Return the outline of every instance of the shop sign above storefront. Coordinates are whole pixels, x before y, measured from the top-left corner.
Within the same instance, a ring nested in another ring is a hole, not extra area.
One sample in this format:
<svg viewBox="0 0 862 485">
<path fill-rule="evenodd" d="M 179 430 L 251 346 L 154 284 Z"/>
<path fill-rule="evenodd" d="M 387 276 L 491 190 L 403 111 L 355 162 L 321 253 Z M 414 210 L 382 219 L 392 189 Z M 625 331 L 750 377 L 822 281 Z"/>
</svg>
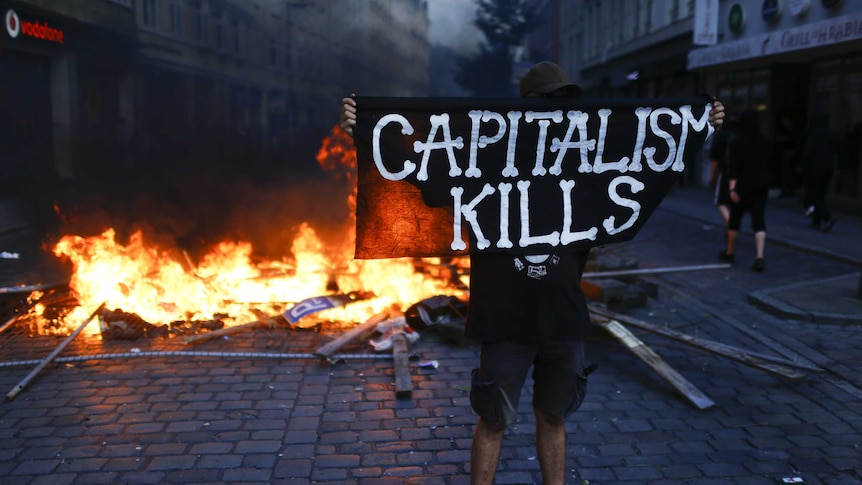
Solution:
<svg viewBox="0 0 862 485">
<path fill-rule="evenodd" d="M 862 12 L 857 12 L 852 14 L 793 28 L 777 30 L 766 34 L 757 35 L 730 42 L 725 42 L 714 46 L 695 49 L 688 53 L 688 70 L 772 55 L 812 48 L 828 46 L 854 40 L 862 39 Z"/>
<path fill-rule="evenodd" d="M 14 9 L 9 9 L 5 15 L 5 28 L 9 36 L 14 39 L 21 37 L 29 37 L 43 41 L 64 44 L 64 34 L 63 30 L 50 26 L 47 21 L 35 20 L 22 20 Z"/>
</svg>

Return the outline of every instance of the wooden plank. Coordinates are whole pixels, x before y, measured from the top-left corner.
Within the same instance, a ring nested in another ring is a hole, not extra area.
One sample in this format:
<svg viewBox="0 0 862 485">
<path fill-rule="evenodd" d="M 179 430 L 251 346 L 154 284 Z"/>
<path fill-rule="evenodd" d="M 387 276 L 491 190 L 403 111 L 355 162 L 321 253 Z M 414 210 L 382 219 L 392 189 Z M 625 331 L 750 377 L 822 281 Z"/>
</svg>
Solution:
<svg viewBox="0 0 862 485">
<path fill-rule="evenodd" d="M 90 316 L 86 321 L 82 323 L 79 327 L 46 357 L 23 379 L 6 395 L 6 401 L 11 400 L 15 398 L 33 378 L 63 350 L 99 313 L 105 306 L 107 302 L 103 302 Z"/>
<path fill-rule="evenodd" d="M 628 325 L 667 337 L 671 339 L 730 359 L 735 361 L 770 373 L 778 376 L 794 380 L 802 378 L 806 375 L 793 369 L 802 369 L 814 372 L 825 372 L 821 368 L 794 362 L 783 358 L 752 352 L 718 342 L 699 338 L 674 330 L 660 327 L 638 319 L 611 311 L 590 306 L 590 313 L 604 318 L 617 320 Z"/>
<path fill-rule="evenodd" d="M 392 349 L 394 360 L 393 362 L 396 388 L 396 397 L 401 398 L 410 397 L 412 394 L 412 382 L 409 365 L 409 356 L 407 348 L 407 341 L 406 336 L 402 333 L 396 333 L 392 335 Z"/>
<path fill-rule="evenodd" d="M 260 327 L 262 323 L 258 321 L 255 321 L 244 324 L 224 328 L 200 334 L 189 336 L 184 338 L 183 342 L 188 345 L 191 344 L 197 344 L 216 339 L 221 337 L 240 333 Z"/>
<path fill-rule="evenodd" d="M 671 272 L 698 271 L 702 270 L 727 269 L 732 266 L 728 263 L 717 263 L 713 264 L 686 266 L 645 268 L 618 270 L 595 272 L 586 272 L 582 275 L 582 279 L 587 278 L 593 278 L 637 275 L 650 274 L 655 274 Z"/>
<path fill-rule="evenodd" d="M 607 331 L 629 349 L 633 354 L 639 358 L 682 394 L 684 398 L 697 408 L 703 410 L 713 407 L 715 403 L 668 364 L 656 353 L 641 341 L 620 323 L 613 320 L 596 324 Z"/>
<path fill-rule="evenodd" d="M 357 338 L 361 335 L 369 333 L 375 329 L 378 324 L 389 318 L 391 311 L 387 310 L 374 315 L 365 322 L 346 331 L 334 340 L 324 345 L 313 352 L 314 355 L 327 359 L 339 349 L 348 343 Z"/>
<path fill-rule="evenodd" d="M 251 308 L 250 311 L 257 317 L 259 322 L 266 325 L 267 327 L 272 329 L 278 327 L 279 325 L 278 321 L 271 317 L 265 313 L 255 308 Z"/>
</svg>

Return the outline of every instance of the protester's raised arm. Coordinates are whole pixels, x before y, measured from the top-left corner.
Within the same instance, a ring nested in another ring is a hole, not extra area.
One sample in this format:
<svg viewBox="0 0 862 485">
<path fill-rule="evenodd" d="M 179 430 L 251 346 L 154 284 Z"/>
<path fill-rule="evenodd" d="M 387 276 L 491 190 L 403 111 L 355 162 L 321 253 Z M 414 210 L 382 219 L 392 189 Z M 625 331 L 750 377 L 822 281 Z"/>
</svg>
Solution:
<svg viewBox="0 0 862 485">
<path fill-rule="evenodd" d="M 340 126 L 345 132 L 351 136 L 353 136 L 353 129 L 356 123 L 356 101 L 351 97 L 346 97 L 342 99 L 342 110 L 340 118 Z"/>
<path fill-rule="evenodd" d="M 723 104 L 718 100 L 714 100 L 712 109 L 710 111 L 710 115 L 709 122 L 715 129 L 719 129 L 723 125 L 725 114 L 725 110 Z"/>
</svg>

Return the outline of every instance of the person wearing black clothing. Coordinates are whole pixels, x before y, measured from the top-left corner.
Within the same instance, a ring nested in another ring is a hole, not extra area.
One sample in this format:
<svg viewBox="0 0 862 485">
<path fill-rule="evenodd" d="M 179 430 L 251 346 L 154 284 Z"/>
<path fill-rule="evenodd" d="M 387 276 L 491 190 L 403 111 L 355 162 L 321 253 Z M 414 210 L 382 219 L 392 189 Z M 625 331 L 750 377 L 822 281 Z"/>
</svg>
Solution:
<svg viewBox="0 0 862 485">
<path fill-rule="evenodd" d="M 805 139 L 800 159 L 802 164 L 804 177 L 804 206 L 809 209 L 809 213 L 812 217 L 811 226 L 827 232 L 831 229 L 835 222 L 825 200 L 827 191 L 836 165 L 836 158 L 838 154 L 839 136 L 837 132 L 829 127 L 828 115 L 819 114 L 812 117 L 808 134 Z"/>
<path fill-rule="evenodd" d="M 581 279 L 590 251 L 561 248 L 552 254 L 538 255 L 518 255 L 498 253 L 470 253 L 470 300 L 464 336 L 481 343 L 480 367 L 474 369 L 470 395 L 471 405 L 479 417 L 474 433 L 471 454 L 471 485 L 491 485 L 500 459 L 504 432 L 516 416 L 521 391 L 531 367 L 533 380 L 533 407 L 536 418 L 536 446 L 543 482 L 548 485 L 562 485 L 565 481 L 566 435 L 564 419 L 578 408 L 585 396 L 587 374 L 591 371 L 585 367 L 584 340 L 591 328 L 586 299 L 581 289 Z M 541 62 L 532 66 L 520 81 L 521 97 L 563 97 L 580 95 L 581 87 L 571 83 L 562 68 L 550 62 Z M 356 122 L 356 101 L 344 97 L 340 125 L 351 136 Z M 716 100 L 710 113 L 710 123 L 717 128 L 723 124 L 724 107 Z"/>
<path fill-rule="evenodd" d="M 731 201 L 728 187 L 727 166 L 728 151 L 727 147 L 737 132 L 738 117 L 734 112 L 727 115 L 727 119 L 722 130 L 715 134 L 709 151 L 709 155 L 711 162 L 710 185 L 714 190 L 713 196 L 715 205 L 725 225 L 729 222 Z"/>
<path fill-rule="evenodd" d="M 770 181 L 769 163 L 771 151 L 771 145 L 768 139 L 760 133 L 759 112 L 748 109 L 739 116 L 739 132 L 728 148 L 729 152 L 727 172 L 730 196 L 732 202 L 727 230 L 727 244 L 725 250 L 720 252 L 720 259 L 730 262 L 734 261 L 734 247 L 737 233 L 740 227 L 743 216 L 748 212 L 751 217 L 751 227 L 755 234 L 755 248 L 756 254 L 752 269 L 761 273 L 765 268 L 764 257 L 766 238 L 765 212 Z"/>
</svg>

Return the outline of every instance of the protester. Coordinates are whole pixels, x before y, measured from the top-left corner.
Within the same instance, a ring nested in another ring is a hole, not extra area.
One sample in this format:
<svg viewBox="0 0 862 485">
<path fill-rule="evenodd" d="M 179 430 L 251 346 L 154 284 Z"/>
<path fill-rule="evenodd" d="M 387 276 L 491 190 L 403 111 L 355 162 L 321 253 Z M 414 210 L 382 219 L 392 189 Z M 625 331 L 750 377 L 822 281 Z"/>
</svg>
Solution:
<svg viewBox="0 0 862 485">
<path fill-rule="evenodd" d="M 770 182 L 769 162 L 771 151 L 771 146 L 767 138 L 760 133 L 759 112 L 752 110 L 741 113 L 739 121 L 739 132 L 729 146 L 728 168 L 727 172 L 730 196 L 732 202 L 727 231 L 726 248 L 719 253 L 720 259 L 730 262 L 734 261 L 734 249 L 736 237 L 744 214 L 750 213 L 752 230 L 755 234 L 755 259 L 751 269 L 760 272 L 765 270 L 764 254 L 766 238 L 765 212 Z"/>
<path fill-rule="evenodd" d="M 714 188 L 713 195 L 714 203 L 725 225 L 729 222 L 731 200 L 728 187 L 727 168 L 727 164 L 728 152 L 727 147 L 730 141 L 736 135 L 738 127 L 738 116 L 734 113 L 729 113 L 727 117 L 727 121 L 724 125 L 723 129 L 716 133 L 710 147 L 709 156 L 711 161 L 710 186 Z"/>
<path fill-rule="evenodd" d="M 811 226 L 827 233 L 833 226 L 836 221 L 826 203 L 826 195 L 835 167 L 838 153 L 839 139 L 838 133 L 830 127 L 827 115 L 823 114 L 817 114 L 812 117 L 809 129 L 804 142 L 800 158 L 803 169 L 804 197 L 804 205 L 807 209 L 806 214 L 812 217 Z"/>
<path fill-rule="evenodd" d="M 471 253 L 470 298 L 465 335 L 481 344 L 480 365 L 474 369 L 470 397 L 472 407 L 479 417 L 474 433 L 471 454 L 471 484 L 492 484 L 501 455 L 503 435 L 508 425 L 516 418 L 520 395 L 531 366 L 534 385 L 532 403 L 536 420 L 536 441 L 537 455 L 544 484 L 562 485 L 565 481 L 566 437 L 564 418 L 578 409 L 586 394 L 586 380 L 591 368 L 585 365 L 584 339 L 591 327 L 586 300 L 581 288 L 581 278 L 590 250 L 569 250 L 562 248 L 554 254 L 521 256 L 501 253 Z M 520 81 L 520 96 L 525 97 L 568 97 L 581 95 L 581 87 L 569 82 L 568 76 L 558 65 L 548 62 L 540 62 L 532 67 Z M 356 120 L 356 102 L 351 98 L 344 98 L 340 126 L 352 136 Z M 716 128 L 723 123 L 724 107 L 717 101 L 710 113 L 710 123 Z"/>
</svg>

